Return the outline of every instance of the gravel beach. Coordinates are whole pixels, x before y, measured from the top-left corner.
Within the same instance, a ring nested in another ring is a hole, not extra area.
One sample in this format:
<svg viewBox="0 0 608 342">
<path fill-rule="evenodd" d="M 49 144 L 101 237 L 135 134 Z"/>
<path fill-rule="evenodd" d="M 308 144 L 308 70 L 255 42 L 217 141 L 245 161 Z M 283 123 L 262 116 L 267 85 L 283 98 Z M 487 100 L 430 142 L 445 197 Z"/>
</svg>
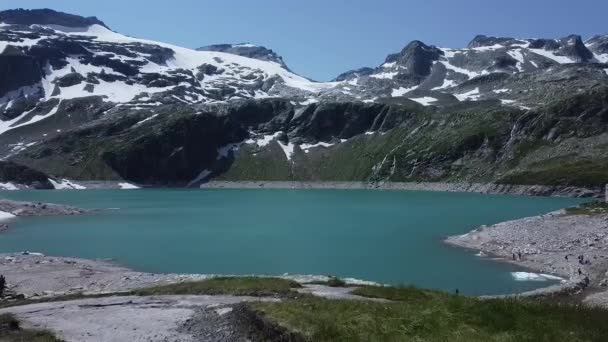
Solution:
<svg viewBox="0 0 608 342">
<path fill-rule="evenodd" d="M 608 302 L 608 215 L 571 215 L 562 210 L 544 215 L 505 222 L 490 226 L 483 226 L 463 235 L 449 237 L 445 240 L 448 244 L 477 251 L 501 261 L 519 265 L 539 273 L 559 276 L 568 280 L 563 285 L 539 291 L 534 291 L 531 295 L 548 295 L 554 292 L 578 292 L 586 286 L 586 291 L 594 296 L 585 296 L 584 303 L 602 305 L 603 301 Z"/>
<path fill-rule="evenodd" d="M 333 189 L 356 190 L 399 190 L 422 191 L 455 192 L 472 192 L 488 194 L 504 194 L 538 196 L 555 196 L 585 198 L 600 198 L 603 194 L 602 190 L 577 187 L 530 185 L 515 185 L 484 183 L 452 183 L 430 182 L 387 182 L 379 183 L 357 182 L 323 182 L 279 181 L 212 181 L 199 186 L 203 189 Z"/>
</svg>

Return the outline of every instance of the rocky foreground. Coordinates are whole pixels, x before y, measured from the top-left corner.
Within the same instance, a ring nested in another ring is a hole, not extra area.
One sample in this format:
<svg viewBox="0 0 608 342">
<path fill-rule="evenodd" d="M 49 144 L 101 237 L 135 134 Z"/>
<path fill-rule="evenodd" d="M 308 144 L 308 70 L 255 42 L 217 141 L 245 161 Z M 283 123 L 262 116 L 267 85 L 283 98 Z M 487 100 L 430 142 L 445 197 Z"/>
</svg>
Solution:
<svg viewBox="0 0 608 342">
<path fill-rule="evenodd" d="M 542 273 L 556 275 L 569 279 L 563 285 L 549 289 L 558 293 L 582 293 L 583 301 L 588 304 L 606 306 L 608 301 L 608 215 L 602 209 L 596 212 L 574 213 L 564 210 L 534 217 L 505 222 L 490 226 L 483 226 L 466 234 L 447 238 L 446 243 L 478 251 L 503 261 L 526 267 Z M 532 295 L 548 295 L 547 291 L 535 291 Z"/>
<path fill-rule="evenodd" d="M 224 295 L 182 295 L 142 296 L 126 295 L 124 292 L 161 285 L 210 279 L 213 275 L 179 274 L 156 274 L 137 272 L 106 261 L 44 256 L 36 253 L 0 254 L 0 273 L 7 278 L 7 293 L 9 298 L 25 298 L 33 300 L 47 300 L 54 297 L 82 295 L 125 294 L 121 296 L 86 298 L 55 302 L 45 302 L 0 309 L 0 314 L 9 313 L 16 315 L 29 329 L 50 329 L 66 341 L 131 341 L 135 342 L 158 341 L 244 341 L 249 332 L 239 324 L 236 312 L 242 309 L 238 304 L 255 301 L 279 301 L 279 298 L 271 296 L 259 297 Z M 303 285 L 299 292 L 326 298 L 360 300 L 364 298 L 351 294 L 355 287 L 331 287 L 314 283 L 329 281 L 327 276 L 284 276 Z M 352 285 L 373 283 L 358 282 L 346 280 Z"/>
<path fill-rule="evenodd" d="M 81 214 L 86 212 L 86 210 L 64 205 L 38 202 L 25 202 L 0 199 L 0 211 L 11 214 L 15 216 L 50 216 L 73 215 Z"/>
</svg>

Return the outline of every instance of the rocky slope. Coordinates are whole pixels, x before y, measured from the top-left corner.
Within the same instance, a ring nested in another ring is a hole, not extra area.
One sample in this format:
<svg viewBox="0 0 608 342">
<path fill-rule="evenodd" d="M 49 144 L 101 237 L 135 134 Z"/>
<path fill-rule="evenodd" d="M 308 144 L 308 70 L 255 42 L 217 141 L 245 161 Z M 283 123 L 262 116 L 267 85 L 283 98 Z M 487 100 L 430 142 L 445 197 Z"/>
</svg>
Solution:
<svg viewBox="0 0 608 342">
<path fill-rule="evenodd" d="M 343 73 L 333 82 L 315 82 L 293 73 L 278 54 L 266 48 L 247 44 L 222 44 L 191 50 L 153 41 L 131 38 L 112 31 L 97 18 L 83 18 L 50 11 L 0 11 L 0 154 L 5 158 L 57 177 L 75 180 L 124 180 L 149 185 L 196 186 L 210 179 L 266 181 L 329 181 L 402 182 L 415 181 L 468 182 L 599 187 L 608 181 L 607 165 L 608 61 L 608 36 L 598 36 L 584 42 L 578 35 L 555 40 L 502 38 L 478 36 L 464 49 L 438 48 L 415 40 L 398 53 L 389 55 L 381 66 Z"/>
</svg>

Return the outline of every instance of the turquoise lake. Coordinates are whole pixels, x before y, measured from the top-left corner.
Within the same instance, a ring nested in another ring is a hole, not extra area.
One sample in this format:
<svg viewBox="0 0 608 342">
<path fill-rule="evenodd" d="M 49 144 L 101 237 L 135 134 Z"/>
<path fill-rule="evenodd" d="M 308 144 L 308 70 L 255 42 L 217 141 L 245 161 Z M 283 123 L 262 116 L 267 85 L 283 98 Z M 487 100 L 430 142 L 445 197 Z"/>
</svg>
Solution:
<svg viewBox="0 0 608 342">
<path fill-rule="evenodd" d="M 64 217 L 22 218 L 12 220 L 9 231 L 0 235 L 0 252 L 36 251 L 49 255 L 91 258 L 110 258 L 121 264 L 140 271 L 159 273 L 262 274 L 268 275 L 295 274 L 318 274 L 350 277 L 397 285 L 413 285 L 450 291 L 457 289 L 466 294 L 500 294 L 527 290 L 547 286 L 549 282 L 516 281 L 511 274 L 517 267 L 476 256 L 474 252 L 446 246 L 442 241 L 445 236 L 465 233 L 478 226 L 540 214 L 581 203 L 577 199 L 429 192 L 341 190 L 143 190 L 30 191 L 3 192 L 2 196 L 10 199 L 59 203 L 101 211 L 85 215 Z"/>
</svg>

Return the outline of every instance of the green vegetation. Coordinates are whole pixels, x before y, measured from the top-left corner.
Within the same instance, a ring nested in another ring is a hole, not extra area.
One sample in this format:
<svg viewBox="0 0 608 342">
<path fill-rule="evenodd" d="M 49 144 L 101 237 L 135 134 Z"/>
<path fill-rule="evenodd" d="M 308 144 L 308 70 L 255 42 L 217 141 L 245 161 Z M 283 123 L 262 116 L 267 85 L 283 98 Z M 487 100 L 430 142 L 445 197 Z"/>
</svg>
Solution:
<svg viewBox="0 0 608 342">
<path fill-rule="evenodd" d="M 293 293 L 293 289 L 301 287 L 299 283 L 289 280 L 277 278 L 253 277 L 218 277 L 200 281 L 179 283 L 148 288 L 134 291 L 133 294 L 142 296 L 157 295 L 226 295 L 249 296 L 272 296 L 277 295 L 284 296 Z"/>
<path fill-rule="evenodd" d="M 492 341 L 566 341 L 570 342 L 585 341 L 608 341 L 608 311 L 574 306 L 559 306 L 542 303 L 513 300 L 484 300 L 410 288 L 393 288 L 365 287 L 355 292 L 360 295 L 395 300 L 387 303 L 362 301 L 330 300 L 307 296 L 278 303 L 250 303 L 251 308 L 272 322 L 304 336 L 308 341 L 439 341 L 487 342 Z"/>
<path fill-rule="evenodd" d="M 327 282 L 327 286 L 334 287 L 346 287 L 346 285 L 347 285 L 345 281 L 337 277 L 330 277 L 330 278 Z"/>
<path fill-rule="evenodd" d="M 12 314 L 0 314 L 0 342 L 60 342 L 61 340 L 57 339 L 53 334 L 47 331 L 23 329 L 21 328 L 18 320 Z"/>
<path fill-rule="evenodd" d="M 499 180 L 498 183 L 507 184 L 512 184 L 533 185 L 538 184 L 551 185 L 574 186 L 602 186 L 608 183 L 608 162 L 604 162 L 592 160 L 581 160 L 574 163 L 568 163 L 552 164 L 548 165 L 544 168 L 513 173 L 506 176 Z"/>
<path fill-rule="evenodd" d="M 592 202 L 590 203 L 586 203 L 581 205 L 577 207 L 567 208 L 566 213 L 570 215 L 597 215 L 608 214 L 608 203 L 602 202 Z"/>
<path fill-rule="evenodd" d="M 364 286 L 356 289 L 351 293 L 357 295 L 364 297 L 385 299 L 393 301 L 406 301 L 410 302 L 417 301 L 425 301 L 440 296 L 445 296 L 445 294 L 440 292 L 420 289 L 412 286 L 408 287 L 371 286 Z"/>
</svg>

